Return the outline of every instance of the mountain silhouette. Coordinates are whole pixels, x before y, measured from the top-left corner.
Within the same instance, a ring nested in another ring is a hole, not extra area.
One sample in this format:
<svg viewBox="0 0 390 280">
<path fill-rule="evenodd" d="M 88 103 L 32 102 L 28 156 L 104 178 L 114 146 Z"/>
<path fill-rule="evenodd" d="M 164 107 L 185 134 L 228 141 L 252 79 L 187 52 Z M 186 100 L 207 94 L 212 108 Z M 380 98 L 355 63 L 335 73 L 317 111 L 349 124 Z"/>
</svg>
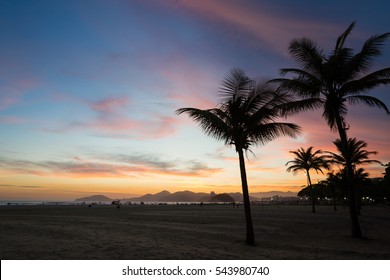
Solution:
<svg viewBox="0 0 390 280">
<path fill-rule="evenodd" d="M 75 201 L 80 202 L 80 201 L 83 202 L 83 201 L 88 202 L 109 202 L 114 200 L 104 195 L 92 195 L 94 196 L 83 197 L 75 200 Z"/>
<path fill-rule="evenodd" d="M 234 198 L 228 194 L 226 193 L 221 193 L 223 194 L 218 194 L 212 197 L 211 198 L 208 202 L 235 202 Z"/>
<path fill-rule="evenodd" d="M 131 198 L 125 198 L 119 199 L 123 202 L 192 202 L 242 202 L 243 198 L 243 194 L 238 192 L 234 193 L 227 193 L 217 194 L 214 192 L 209 193 L 199 192 L 199 193 L 186 190 L 172 193 L 165 190 L 155 194 L 146 194 L 139 197 Z M 258 200 L 262 198 L 268 198 L 276 196 L 285 197 L 295 197 L 298 195 L 296 193 L 288 191 L 289 192 L 275 191 L 271 191 L 267 192 L 263 192 L 251 193 L 250 200 L 254 201 Z M 104 195 L 95 195 L 76 199 L 77 202 L 83 201 L 90 202 L 109 202 L 114 200 Z"/>
<path fill-rule="evenodd" d="M 168 191 L 165 190 L 155 194 L 147 194 L 137 198 L 125 199 L 127 200 L 134 201 L 153 202 L 165 201 L 165 198 L 170 196 L 172 194 Z"/>
</svg>

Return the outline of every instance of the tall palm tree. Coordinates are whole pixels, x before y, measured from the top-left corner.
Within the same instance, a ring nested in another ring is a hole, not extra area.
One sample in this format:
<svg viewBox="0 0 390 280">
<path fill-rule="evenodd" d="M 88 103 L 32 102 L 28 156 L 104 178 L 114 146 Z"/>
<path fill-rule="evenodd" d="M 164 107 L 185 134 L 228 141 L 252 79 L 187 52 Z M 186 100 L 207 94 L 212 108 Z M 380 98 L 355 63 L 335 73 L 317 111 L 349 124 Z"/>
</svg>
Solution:
<svg viewBox="0 0 390 280">
<path fill-rule="evenodd" d="M 203 110 L 195 108 L 181 108 L 176 111 L 177 114 L 187 113 L 190 118 L 199 123 L 199 125 L 207 135 L 219 140 L 223 140 L 226 145 L 234 145 L 235 149 L 238 154 L 241 177 L 243 197 L 246 221 L 246 243 L 252 246 L 255 242 L 251 214 L 247 178 L 245 165 L 244 152 L 248 150 L 253 145 L 262 145 L 281 136 L 286 136 L 295 137 L 300 131 L 299 126 L 289 123 L 278 122 L 277 120 L 281 113 L 280 107 L 287 102 L 291 102 L 290 96 L 286 94 L 282 94 L 278 92 L 266 82 L 256 81 L 248 78 L 242 70 L 238 69 L 233 69 L 230 73 L 223 81 L 221 87 L 221 91 L 223 98 L 217 108 Z"/>
<path fill-rule="evenodd" d="M 390 35 L 390 33 L 375 35 L 366 40 L 360 51 L 354 54 L 352 49 L 344 46 L 345 41 L 355 25 L 354 21 L 338 38 L 334 49 L 329 54 L 325 54 L 313 41 L 307 38 L 296 39 L 291 42 L 289 48 L 290 54 L 301 67 L 281 69 L 282 75 L 291 75 L 290 78 L 275 79 L 274 82 L 279 83 L 281 88 L 295 93 L 303 99 L 292 104 L 295 108 L 294 113 L 304 110 L 315 109 L 322 109 L 322 115 L 332 131 L 338 131 L 341 140 L 341 145 L 346 149 L 348 140 L 347 131 L 349 127 L 346 120 L 348 108 L 346 103 L 352 104 L 362 104 L 383 109 L 390 115 L 389 109 L 382 101 L 367 94 L 371 89 L 390 83 L 390 67 L 368 73 L 372 66 L 372 60 L 381 55 L 380 48 Z M 355 205 L 351 203 L 350 211 L 352 236 L 358 238 L 362 237 L 361 231 Z M 348 194 L 350 201 L 354 201 L 353 172 L 351 158 L 346 158 Z"/>
<path fill-rule="evenodd" d="M 311 194 L 312 208 L 312 212 L 315 213 L 315 199 L 313 186 L 311 180 L 310 174 L 310 170 L 314 170 L 318 173 L 319 172 L 323 173 L 322 169 L 329 169 L 326 155 L 323 155 L 321 150 L 317 150 L 313 153 L 313 145 L 306 150 L 302 147 L 295 151 L 291 151 L 289 152 L 295 155 L 295 159 L 286 163 L 286 166 L 291 164 L 287 169 L 288 172 L 293 172 L 294 174 L 299 171 L 303 170 L 305 173 L 307 178 L 307 182 L 310 189 Z"/>
</svg>

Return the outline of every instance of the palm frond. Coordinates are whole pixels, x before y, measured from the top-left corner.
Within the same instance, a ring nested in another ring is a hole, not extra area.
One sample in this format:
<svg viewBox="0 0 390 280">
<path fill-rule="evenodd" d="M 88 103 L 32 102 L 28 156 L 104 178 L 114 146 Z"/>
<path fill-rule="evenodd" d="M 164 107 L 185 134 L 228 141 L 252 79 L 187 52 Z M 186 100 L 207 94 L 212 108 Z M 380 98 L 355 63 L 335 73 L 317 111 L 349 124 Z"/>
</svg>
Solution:
<svg viewBox="0 0 390 280">
<path fill-rule="evenodd" d="M 381 164 L 381 161 L 369 159 L 370 155 L 375 155 L 378 153 L 375 151 L 366 151 L 367 144 L 365 141 L 359 140 L 355 138 L 349 138 L 347 144 L 347 148 L 345 151 L 342 143 L 340 139 L 337 139 L 333 142 L 339 152 L 338 154 L 332 152 L 328 152 L 331 162 L 341 165 L 345 165 L 348 157 L 354 166 L 363 164 L 367 164 L 376 163 Z"/>
<path fill-rule="evenodd" d="M 252 107 L 256 110 L 249 111 L 252 113 L 248 117 L 247 123 L 249 126 L 256 125 L 262 123 L 266 121 L 271 121 L 271 122 L 275 121 L 277 117 L 281 116 L 284 108 L 294 100 L 292 96 L 289 94 L 272 91 L 267 91 L 257 95 L 252 99 L 252 103 L 257 105 Z"/>
<path fill-rule="evenodd" d="M 328 156 L 328 161 L 333 164 L 344 165 L 346 164 L 345 159 L 342 155 L 337 154 L 333 152 L 329 152 L 329 151 L 327 152 Z"/>
<path fill-rule="evenodd" d="M 282 116 L 286 117 L 302 112 L 322 108 L 323 104 L 323 100 L 319 98 L 305 98 L 307 99 L 298 100 L 289 102 L 279 106 L 281 113 Z"/>
<path fill-rule="evenodd" d="M 302 79 L 306 80 L 311 81 L 314 83 L 321 83 L 319 77 L 309 72 L 302 69 L 292 68 L 283 68 L 281 69 L 280 70 L 280 74 L 283 76 L 290 74 L 296 75 Z"/>
<path fill-rule="evenodd" d="M 295 138 L 301 133 L 301 129 L 298 125 L 291 123 L 272 122 L 274 123 L 267 123 L 251 127 L 250 131 L 247 131 L 248 138 L 252 144 L 258 144 L 263 145 L 277 138 L 284 136 L 292 137 Z"/>
<path fill-rule="evenodd" d="M 386 104 L 377 98 L 372 96 L 364 95 L 355 95 L 353 96 L 349 96 L 346 98 L 349 102 L 351 105 L 358 104 L 364 104 L 370 107 L 376 107 L 385 110 L 387 114 L 390 114 L 390 112 Z"/>
<path fill-rule="evenodd" d="M 369 38 L 364 44 L 362 48 L 359 53 L 358 53 L 352 57 L 348 64 L 348 68 L 350 76 L 349 78 L 351 79 L 355 78 L 357 74 L 362 73 L 369 69 L 372 65 L 371 61 L 375 57 L 380 56 L 382 52 L 381 52 L 380 48 L 389 36 L 390 38 L 390 33 L 385 33 L 380 35 L 375 35 Z"/>
<path fill-rule="evenodd" d="M 354 93 L 356 94 L 361 93 L 365 93 L 372 89 L 382 85 L 390 84 L 390 66 L 389 68 L 385 68 L 374 72 L 363 77 L 357 80 L 353 80 L 346 83 L 340 88 L 340 92 L 343 94 Z"/>
<path fill-rule="evenodd" d="M 217 109 L 207 110 L 203 110 L 195 108 L 181 108 L 175 111 L 179 115 L 185 113 L 189 115 L 189 117 L 199 124 L 200 128 L 204 131 L 206 135 L 210 136 L 218 140 L 224 140 L 230 143 L 231 136 L 229 132 L 229 128 L 225 120 L 221 117 L 225 114 L 223 112 Z"/>
<path fill-rule="evenodd" d="M 225 77 L 221 83 L 220 91 L 222 95 L 221 103 L 228 101 L 226 100 L 236 99 L 240 97 L 245 97 L 248 93 L 251 88 L 252 80 L 248 77 L 247 77 L 245 73 L 242 69 L 238 68 L 233 68 L 230 72 L 227 77 Z"/>
<path fill-rule="evenodd" d="M 253 80 L 252 88 L 249 92 L 247 97 L 242 104 L 242 108 L 250 114 L 256 113 L 260 108 L 267 107 L 273 107 L 277 105 L 277 103 L 288 102 L 288 99 L 282 99 L 283 95 L 278 93 L 276 89 L 273 84 L 269 83 L 269 81 L 263 79 L 257 78 L 259 79 Z"/>
<path fill-rule="evenodd" d="M 338 38 L 336 42 L 335 50 L 334 52 L 336 53 L 343 48 L 345 41 L 348 36 L 351 32 L 355 25 L 355 21 L 353 21 L 350 25 Z"/>
<path fill-rule="evenodd" d="M 298 77 L 290 79 L 286 78 L 280 78 L 271 80 L 271 82 L 276 83 L 279 85 L 279 90 L 289 92 L 295 93 L 297 95 L 304 98 L 313 97 L 317 97 L 321 96 L 322 84 L 311 83 L 310 81 L 302 79 Z"/>
<path fill-rule="evenodd" d="M 292 164 L 294 165 L 290 165 L 286 170 L 288 172 L 293 172 L 294 175 L 296 175 L 298 171 L 299 171 L 303 170 L 300 164 Z M 294 161 L 290 161 L 286 163 L 286 166 L 291 163 L 294 163 Z"/>
<path fill-rule="evenodd" d="M 307 38 L 303 38 L 299 39 L 295 39 L 290 43 L 289 50 L 290 55 L 302 66 L 304 71 L 309 71 L 313 74 L 320 74 L 322 71 L 322 64 L 324 60 L 323 52 L 317 47 L 316 43 L 311 40 Z"/>
<path fill-rule="evenodd" d="M 332 131 L 336 131 L 338 127 L 337 126 L 337 118 L 340 117 L 344 119 L 347 113 L 347 108 L 345 103 L 340 97 L 338 98 L 327 98 L 324 103 L 324 108 L 322 116 L 324 117 L 328 125 Z"/>
</svg>

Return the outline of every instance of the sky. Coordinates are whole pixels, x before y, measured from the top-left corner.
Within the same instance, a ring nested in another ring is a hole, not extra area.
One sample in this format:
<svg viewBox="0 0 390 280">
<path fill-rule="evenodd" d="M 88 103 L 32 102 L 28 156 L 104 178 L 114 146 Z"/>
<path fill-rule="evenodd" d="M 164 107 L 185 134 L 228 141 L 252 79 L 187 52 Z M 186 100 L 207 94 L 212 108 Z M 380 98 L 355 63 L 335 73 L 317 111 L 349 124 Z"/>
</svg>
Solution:
<svg viewBox="0 0 390 280">
<path fill-rule="evenodd" d="M 114 198 L 128 197 L 166 190 L 170 191 L 189 190 L 197 192 L 241 192 L 241 186 L 237 155 L 233 148 L 206 136 L 188 117 L 175 115 L 175 110 L 182 107 L 194 107 L 205 109 L 215 107 L 220 97 L 219 89 L 221 80 L 235 67 L 241 68 L 251 77 L 278 78 L 280 68 L 298 67 L 288 55 L 288 44 L 293 38 L 310 37 L 329 54 L 337 38 L 354 19 L 357 24 L 345 45 L 357 51 L 370 36 L 390 31 L 388 12 L 390 5 L 388 1 L 376 1 L 374 6 L 367 1 L 320 1 L 180 0 L 126 0 L 37 1 L 4 0 L 0 5 L 0 200 L 70 200 L 88 195 L 104 194 Z M 302 127 L 303 134 L 296 139 L 280 138 L 263 146 L 253 147 L 247 158 L 247 169 L 250 193 L 276 190 L 297 192 L 307 183 L 304 173 L 291 174 L 286 172 L 286 162 L 292 159 L 290 152 L 300 147 L 336 151 L 332 142 L 338 135 L 330 131 L 319 111 L 301 113 L 288 119 Z M 367 142 L 369 151 L 379 151 L 374 158 L 385 163 L 390 162 L 390 117 L 383 111 L 366 107 L 350 106 L 347 121 L 350 126 L 349 135 Z M 383 55 L 373 63 L 373 70 L 390 67 L 390 40 L 382 47 Z M 390 106 L 390 86 L 376 89 L 370 93 Z M 384 170 L 379 164 L 366 167 L 372 177 L 381 177 Z M 322 175 L 313 174 L 314 182 L 326 178 Z"/>
</svg>

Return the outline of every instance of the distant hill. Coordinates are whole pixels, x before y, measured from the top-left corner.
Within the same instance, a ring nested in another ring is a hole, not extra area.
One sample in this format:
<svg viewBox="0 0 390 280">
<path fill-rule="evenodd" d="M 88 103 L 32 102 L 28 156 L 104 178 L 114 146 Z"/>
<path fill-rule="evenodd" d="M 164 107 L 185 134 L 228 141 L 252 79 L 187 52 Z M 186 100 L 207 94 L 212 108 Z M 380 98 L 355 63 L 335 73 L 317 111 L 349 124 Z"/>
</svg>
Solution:
<svg viewBox="0 0 390 280">
<path fill-rule="evenodd" d="M 235 202 L 235 201 L 229 194 L 223 193 L 222 194 L 218 194 L 210 198 L 209 202 Z"/>
<path fill-rule="evenodd" d="M 165 198 L 171 195 L 172 194 L 168 191 L 165 190 L 155 194 L 147 194 L 140 197 L 128 199 L 125 200 L 135 201 L 152 202 L 156 202 L 165 201 Z"/>
<path fill-rule="evenodd" d="M 135 198 L 131 198 L 122 200 L 134 202 L 233 202 L 237 202 L 242 201 L 242 194 L 238 192 L 236 193 L 231 193 L 217 194 L 213 192 L 209 193 L 186 191 L 180 191 L 173 193 L 167 191 L 163 191 L 155 194 L 147 194 L 140 197 Z M 256 198 L 252 197 L 250 198 L 256 201 Z"/>
<path fill-rule="evenodd" d="M 234 193 L 227 193 L 229 196 L 233 198 L 235 202 L 239 202 L 243 200 L 243 196 L 242 193 L 238 192 Z"/>
<path fill-rule="evenodd" d="M 173 193 L 167 191 L 163 191 L 155 194 L 149 194 L 136 198 L 125 199 L 134 202 L 209 202 L 212 197 L 216 194 L 212 192 L 211 194 L 200 192 L 199 193 L 186 190 L 184 191 L 180 191 Z"/>
<path fill-rule="evenodd" d="M 84 197 L 76 199 L 75 201 L 80 202 L 86 201 L 87 202 L 109 202 L 114 200 L 106 196 L 102 195 L 94 195 L 92 196 Z"/>
<path fill-rule="evenodd" d="M 234 202 L 232 201 L 239 202 L 243 201 L 242 193 L 237 192 L 235 193 L 229 193 L 217 194 L 213 192 L 209 193 L 197 192 L 188 191 L 188 190 L 171 193 L 165 190 L 155 194 L 147 194 L 139 197 L 129 198 L 124 198 L 120 200 L 123 202 L 129 201 L 134 202 Z M 275 191 L 271 191 L 265 192 L 250 193 L 250 200 L 253 201 L 258 200 L 262 198 L 268 198 L 276 196 L 285 197 L 295 197 L 298 195 L 296 193 L 288 191 L 289 192 Z M 114 200 L 104 195 L 95 195 L 76 199 L 77 202 L 109 202 Z"/>
</svg>

